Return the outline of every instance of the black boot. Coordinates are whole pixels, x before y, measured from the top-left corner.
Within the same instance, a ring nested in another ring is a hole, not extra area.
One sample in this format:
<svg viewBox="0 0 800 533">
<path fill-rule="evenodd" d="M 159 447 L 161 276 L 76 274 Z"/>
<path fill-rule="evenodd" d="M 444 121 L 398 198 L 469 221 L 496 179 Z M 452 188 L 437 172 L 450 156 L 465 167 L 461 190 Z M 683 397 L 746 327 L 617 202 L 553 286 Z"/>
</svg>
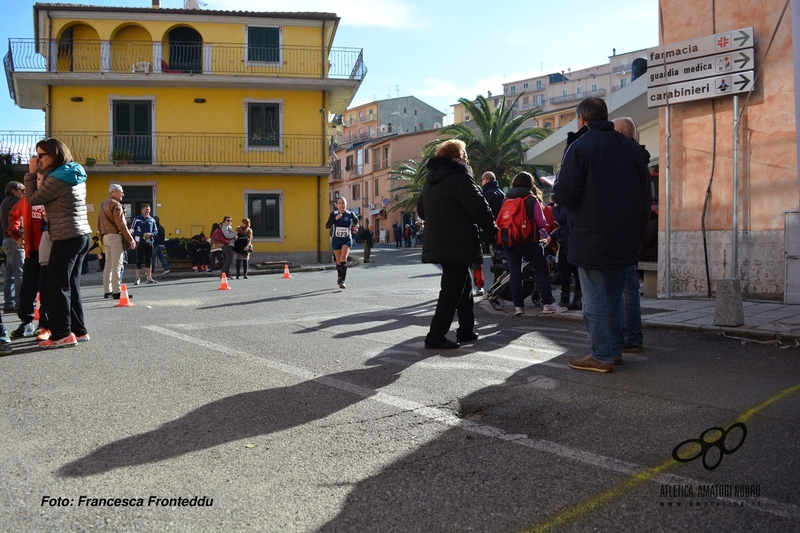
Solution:
<svg viewBox="0 0 800 533">
<path fill-rule="evenodd" d="M 582 310 L 582 294 L 577 292 L 574 296 L 573 301 L 572 303 L 568 305 L 568 309 L 571 310 Z"/>
<path fill-rule="evenodd" d="M 560 304 L 558 304 L 562 307 L 566 307 L 568 308 L 570 304 L 569 293 L 564 293 L 562 290 Z"/>
</svg>

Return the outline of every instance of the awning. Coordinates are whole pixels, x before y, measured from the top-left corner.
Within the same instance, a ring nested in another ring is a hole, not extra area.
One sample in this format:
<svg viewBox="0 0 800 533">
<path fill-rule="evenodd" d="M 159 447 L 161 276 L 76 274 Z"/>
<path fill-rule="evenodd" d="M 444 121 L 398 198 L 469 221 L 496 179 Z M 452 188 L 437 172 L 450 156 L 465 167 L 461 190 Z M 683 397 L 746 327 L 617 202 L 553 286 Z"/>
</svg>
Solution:
<svg viewBox="0 0 800 533">
<path fill-rule="evenodd" d="M 371 210 L 369 213 L 369 215 L 374 215 L 381 214 L 382 209 L 374 209 L 376 210 Z"/>
</svg>

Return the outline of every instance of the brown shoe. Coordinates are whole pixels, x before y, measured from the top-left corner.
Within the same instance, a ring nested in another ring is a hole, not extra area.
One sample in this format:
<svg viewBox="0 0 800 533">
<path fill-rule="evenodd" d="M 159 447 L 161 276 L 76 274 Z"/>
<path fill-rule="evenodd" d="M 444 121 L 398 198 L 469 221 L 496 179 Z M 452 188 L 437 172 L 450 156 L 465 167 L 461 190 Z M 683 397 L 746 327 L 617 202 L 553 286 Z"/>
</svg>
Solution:
<svg viewBox="0 0 800 533">
<path fill-rule="evenodd" d="M 602 373 L 609 373 L 613 371 L 613 368 L 611 364 L 602 363 L 594 359 L 589 355 L 579 359 L 570 359 L 568 366 L 571 368 L 579 370 L 584 370 Z"/>
<path fill-rule="evenodd" d="M 623 347 L 622 352 L 625 353 L 638 353 L 643 348 L 643 344 L 641 343 L 637 345 Z"/>
<path fill-rule="evenodd" d="M 613 356 L 612 359 L 612 365 L 618 366 L 619 365 L 623 365 L 623 359 L 621 355 L 619 356 Z"/>
</svg>

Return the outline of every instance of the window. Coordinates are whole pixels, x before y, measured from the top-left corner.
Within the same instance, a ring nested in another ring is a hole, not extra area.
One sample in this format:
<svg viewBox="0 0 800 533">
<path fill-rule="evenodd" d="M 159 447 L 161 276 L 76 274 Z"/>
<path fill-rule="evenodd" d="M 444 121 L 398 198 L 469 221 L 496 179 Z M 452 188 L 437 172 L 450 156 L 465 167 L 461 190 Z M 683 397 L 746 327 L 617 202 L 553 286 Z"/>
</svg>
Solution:
<svg viewBox="0 0 800 533">
<path fill-rule="evenodd" d="M 365 164 L 369 163 L 369 154 L 370 150 L 369 149 L 365 149 L 364 152 L 364 162 Z"/>
<path fill-rule="evenodd" d="M 578 86 L 576 89 L 576 94 L 580 95 L 581 93 L 582 95 L 582 86 Z"/>
<path fill-rule="evenodd" d="M 542 88 L 542 80 L 537 80 L 536 83 L 536 90 L 541 90 Z"/>
<path fill-rule="evenodd" d="M 389 157 L 389 149 L 390 147 L 388 145 L 383 147 L 383 155 L 382 168 L 389 168 L 390 164 Z"/>
<path fill-rule="evenodd" d="M 627 85 L 628 81 L 628 79 L 626 78 L 622 78 L 620 81 L 620 87 L 624 87 Z"/>
<path fill-rule="evenodd" d="M 544 127 L 547 128 L 552 128 L 552 124 L 553 123 L 545 121 L 547 122 L 544 123 Z"/>
<path fill-rule="evenodd" d="M 247 116 L 248 128 L 247 134 L 248 142 L 248 147 L 279 147 L 280 127 L 280 118 L 279 114 L 280 108 L 279 103 L 248 102 L 247 106 L 248 118 Z"/>
<path fill-rule="evenodd" d="M 566 97 L 568 94 L 568 90 L 566 89 L 562 89 L 562 96 Z"/>
<path fill-rule="evenodd" d="M 597 85 L 596 83 L 591 85 L 591 91 L 594 92 L 592 93 L 597 92 Z"/>
<path fill-rule="evenodd" d="M 416 117 L 417 113 L 417 110 L 414 110 L 414 114 Z"/>
<path fill-rule="evenodd" d="M 523 85 L 523 89 L 526 90 L 528 89 L 528 85 L 529 85 L 526 81 Z"/>
<path fill-rule="evenodd" d="M 257 62 L 279 62 L 280 50 L 280 30 L 276 27 L 269 28 L 265 27 L 247 27 L 248 53 L 248 61 Z"/>
<path fill-rule="evenodd" d="M 380 150 L 379 148 L 374 150 L 373 154 L 374 166 L 374 170 L 381 170 Z"/>
<path fill-rule="evenodd" d="M 368 201 L 368 195 L 369 197 L 368 190 L 368 182 L 364 182 L 363 185 L 363 197 L 364 201 Z"/>
<path fill-rule="evenodd" d="M 544 98 L 543 95 L 539 94 L 540 95 L 536 95 L 536 105 L 542 105 L 543 103 Z"/>
<path fill-rule="evenodd" d="M 280 237 L 280 194 L 273 194 L 259 193 L 257 194 L 248 194 L 248 201 L 247 212 L 250 219 L 254 237 Z"/>
<path fill-rule="evenodd" d="M 349 126 L 352 126 L 354 122 L 354 118 L 353 114 L 350 114 L 349 119 Z"/>
<path fill-rule="evenodd" d="M 377 197 L 380 196 L 379 193 L 379 181 L 376 177 L 376 179 L 374 179 L 373 190 L 373 195 Z"/>
<path fill-rule="evenodd" d="M 152 163 L 152 112 L 153 102 L 149 100 L 113 100 L 113 145 L 111 156 L 113 160 L 127 160 L 138 163 Z"/>
<path fill-rule="evenodd" d="M 512 95 L 516 94 L 516 86 L 511 86 L 511 91 L 510 91 Z"/>
<path fill-rule="evenodd" d="M 354 202 L 361 199 L 360 188 L 360 184 L 353 184 L 351 190 L 351 194 L 353 202 Z"/>
</svg>

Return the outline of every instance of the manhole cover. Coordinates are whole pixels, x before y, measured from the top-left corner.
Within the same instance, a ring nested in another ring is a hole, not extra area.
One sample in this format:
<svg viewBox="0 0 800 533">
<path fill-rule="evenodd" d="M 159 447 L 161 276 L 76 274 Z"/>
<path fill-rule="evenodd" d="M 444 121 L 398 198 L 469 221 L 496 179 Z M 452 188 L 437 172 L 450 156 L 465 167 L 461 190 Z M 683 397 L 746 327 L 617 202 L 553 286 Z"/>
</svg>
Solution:
<svg viewBox="0 0 800 533">
<path fill-rule="evenodd" d="M 426 294 L 430 292 L 429 290 L 421 289 L 407 289 L 409 290 L 404 290 L 394 291 L 393 294 L 400 295 L 413 295 Z"/>
</svg>

